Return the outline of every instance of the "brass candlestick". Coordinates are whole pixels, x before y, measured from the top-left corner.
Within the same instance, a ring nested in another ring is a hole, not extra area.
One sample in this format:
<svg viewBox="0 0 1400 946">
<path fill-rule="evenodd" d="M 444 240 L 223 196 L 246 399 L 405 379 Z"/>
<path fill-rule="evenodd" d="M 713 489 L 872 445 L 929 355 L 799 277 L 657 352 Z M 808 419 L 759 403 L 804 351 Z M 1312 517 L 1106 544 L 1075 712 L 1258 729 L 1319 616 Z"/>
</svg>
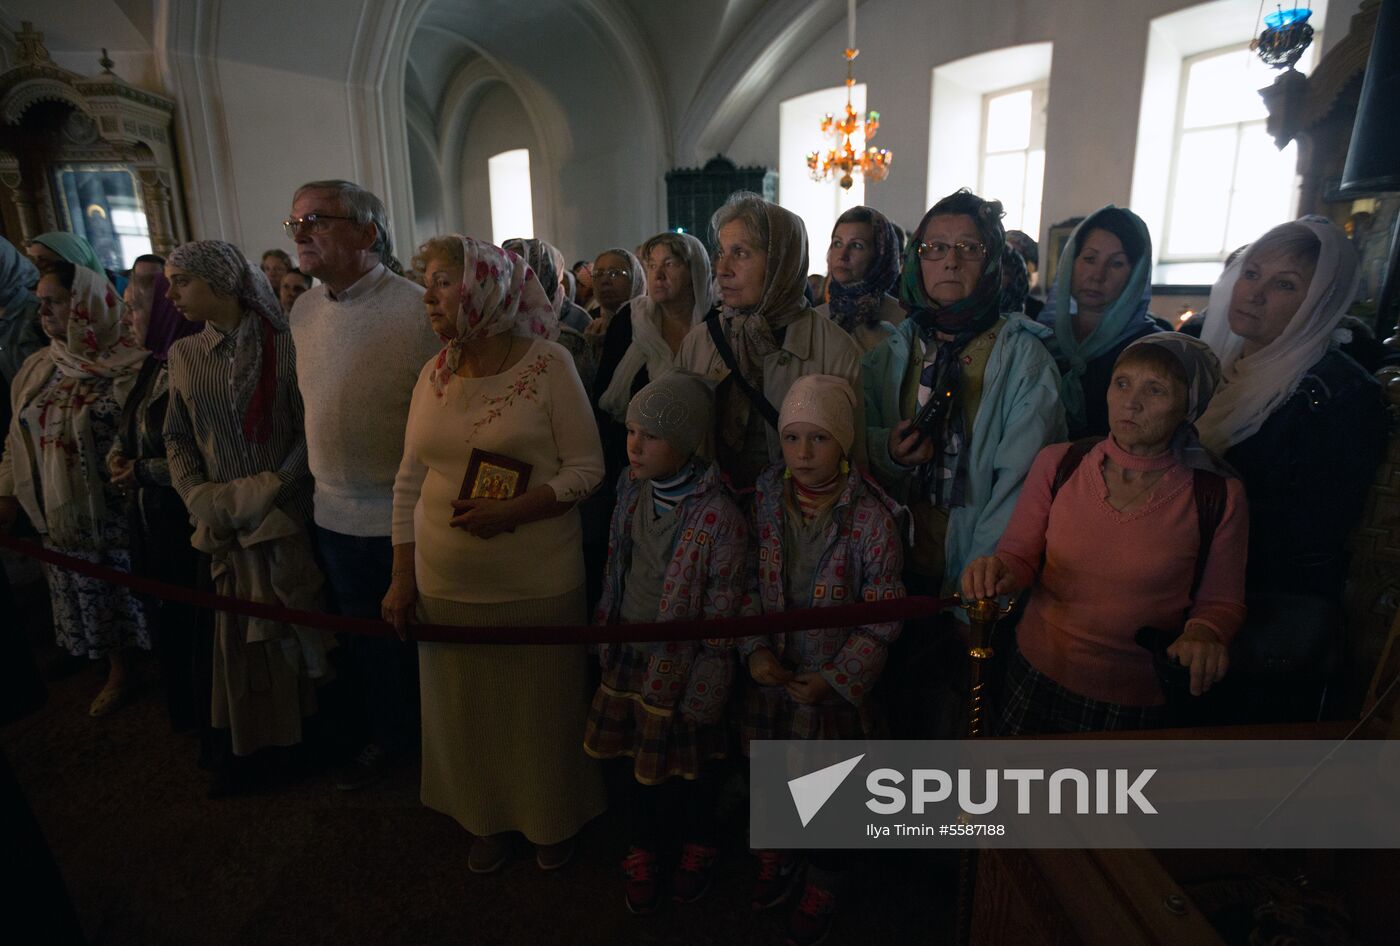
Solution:
<svg viewBox="0 0 1400 946">
<path fill-rule="evenodd" d="M 967 613 L 970 625 L 969 646 L 969 699 L 968 737 L 977 738 L 985 735 L 985 718 L 987 706 L 983 676 L 984 664 L 992 658 L 995 652 L 991 644 L 992 631 L 1000 619 L 1010 614 L 1014 605 L 1014 598 L 1004 606 L 999 605 L 995 598 L 979 598 L 971 601 L 960 600 L 960 605 Z"/>
</svg>

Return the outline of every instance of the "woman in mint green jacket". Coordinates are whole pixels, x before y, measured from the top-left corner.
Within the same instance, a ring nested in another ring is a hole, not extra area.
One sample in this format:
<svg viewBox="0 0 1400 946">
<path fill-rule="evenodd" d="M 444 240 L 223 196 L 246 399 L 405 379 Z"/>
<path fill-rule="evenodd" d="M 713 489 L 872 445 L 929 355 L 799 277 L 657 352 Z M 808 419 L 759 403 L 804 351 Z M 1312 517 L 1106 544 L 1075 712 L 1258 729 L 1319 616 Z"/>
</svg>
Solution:
<svg viewBox="0 0 1400 946">
<path fill-rule="evenodd" d="M 1025 476 L 1040 449 L 1067 436 L 1057 368 L 1043 341 L 1050 331 L 1020 315 L 999 313 L 1000 263 L 1005 239 L 1000 204 L 962 190 L 935 203 L 914 233 L 905 252 L 899 287 L 908 317 L 884 343 L 863 356 L 862 372 L 870 469 L 882 486 L 911 510 L 913 541 L 906 558 L 905 582 L 911 594 L 951 594 L 963 567 L 975 557 L 991 554 L 1011 516 Z M 911 697 L 910 712 L 933 714 L 942 722 L 932 731 L 925 725 L 907 735 L 956 735 L 957 656 L 964 651 L 946 626 L 944 634 L 905 635 L 920 653 L 890 656 L 892 669 L 922 689 L 933 675 L 945 676 L 944 693 Z"/>
</svg>

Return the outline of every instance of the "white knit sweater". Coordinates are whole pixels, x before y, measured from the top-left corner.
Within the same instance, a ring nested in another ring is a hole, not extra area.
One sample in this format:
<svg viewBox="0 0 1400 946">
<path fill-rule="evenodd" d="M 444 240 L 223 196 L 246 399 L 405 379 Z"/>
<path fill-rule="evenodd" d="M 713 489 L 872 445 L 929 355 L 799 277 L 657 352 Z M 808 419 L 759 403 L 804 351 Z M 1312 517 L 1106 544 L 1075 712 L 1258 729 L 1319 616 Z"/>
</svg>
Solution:
<svg viewBox="0 0 1400 946">
<path fill-rule="evenodd" d="M 430 328 L 422 301 L 423 288 L 380 265 L 333 299 L 323 283 L 301 295 L 288 318 L 296 349 L 298 383 L 304 399 L 309 468 L 315 480 L 314 521 L 326 529 L 353 536 L 388 536 L 391 530 L 393 482 L 402 456 L 403 438 L 412 392 L 424 361 L 441 349 L 441 343 Z"/>
</svg>

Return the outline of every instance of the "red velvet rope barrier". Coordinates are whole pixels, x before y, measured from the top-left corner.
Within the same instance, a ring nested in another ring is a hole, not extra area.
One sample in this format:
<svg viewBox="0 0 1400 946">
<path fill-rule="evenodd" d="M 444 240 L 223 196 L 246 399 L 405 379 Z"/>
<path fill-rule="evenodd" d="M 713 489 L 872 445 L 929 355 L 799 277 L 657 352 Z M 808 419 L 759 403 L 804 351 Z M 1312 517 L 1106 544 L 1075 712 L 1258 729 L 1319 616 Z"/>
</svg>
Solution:
<svg viewBox="0 0 1400 946">
<path fill-rule="evenodd" d="M 535 644 L 606 643 L 739 638 L 819 628 L 852 626 L 924 617 L 957 603 L 957 599 L 917 596 L 816 608 L 805 608 L 739 618 L 606 625 L 475 627 L 444 625 L 409 625 L 408 639 L 418 641 L 491 644 Z M 194 606 L 314 628 L 377 637 L 394 637 L 393 626 L 383 621 L 295 609 L 199 591 L 152 580 L 49 550 L 31 541 L 0 535 L 0 547 L 84 576 L 121 585 L 147 596 Z"/>
</svg>

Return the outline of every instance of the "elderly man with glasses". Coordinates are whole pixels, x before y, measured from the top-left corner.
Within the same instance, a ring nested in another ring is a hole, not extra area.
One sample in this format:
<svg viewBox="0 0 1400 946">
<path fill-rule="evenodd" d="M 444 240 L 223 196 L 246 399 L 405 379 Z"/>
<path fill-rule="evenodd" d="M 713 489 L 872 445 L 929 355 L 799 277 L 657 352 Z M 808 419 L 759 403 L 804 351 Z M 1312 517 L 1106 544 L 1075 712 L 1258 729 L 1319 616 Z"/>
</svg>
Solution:
<svg viewBox="0 0 1400 946">
<path fill-rule="evenodd" d="M 330 180 L 307 183 L 295 192 L 285 232 L 295 241 L 300 270 L 320 282 L 297 299 L 288 316 L 296 349 L 298 378 L 306 407 L 305 429 L 310 469 L 315 481 L 314 516 L 318 551 L 340 613 L 376 619 L 392 573 L 391 519 L 393 482 L 398 469 L 411 394 L 423 366 L 441 347 L 423 316 L 422 287 L 403 277 L 394 253 L 384 205 L 374 194 L 348 181 Z M 336 780 L 337 787 L 348 790 L 368 784 L 410 754 L 417 743 L 417 658 L 414 644 L 355 635 L 345 640 L 355 715 L 362 713 L 364 726 L 356 734 L 360 752 Z"/>
</svg>

